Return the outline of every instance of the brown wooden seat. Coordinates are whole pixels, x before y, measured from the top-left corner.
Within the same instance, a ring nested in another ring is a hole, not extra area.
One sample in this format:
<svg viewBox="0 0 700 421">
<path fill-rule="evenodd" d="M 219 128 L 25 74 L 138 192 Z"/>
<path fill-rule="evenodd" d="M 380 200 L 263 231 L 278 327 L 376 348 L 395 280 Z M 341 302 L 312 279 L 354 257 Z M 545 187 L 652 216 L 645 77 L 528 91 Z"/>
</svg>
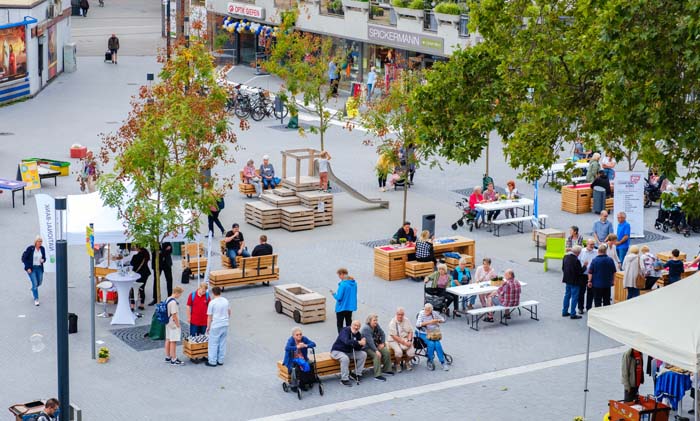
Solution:
<svg viewBox="0 0 700 421">
<path fill-rule="evenodd" d="M 318 376 L 320 377 L 340 374 L 340 362 L 331 358 L 330 352 L 316 353 L 316 368 Z M 278 377 L 289 384 L 290 378 L 287 367 L 283 365 L 282 361 L 277 361 Z M 373 367 L 373 360 L 368 356 L 365 362 L 365 369 Z M 354 362 L 351 357 L 349 367 L 350 371 L 354 373 Z M 394 357 L 393 348 L 389 347 L 391 357 L 393 363 Z M 310 351 L 309 354 L 309 361 L 313 363 L 313 357 Z"/>
<path fill-rule="evenodd" d="M 256 194 L 255 188 L 253 184 L 247 183 L 246 184 L 243 169 L 239 173 L 240 177 L 240 181 L 238 186 L 239 192 L 245 195 L 249 198 Z M 257 176 L 260 176 L 259 170 L 255 170 Z"/>
<path fill-rule="evenodd" d="M 235 269 L 225 269 L 210 271 L 209 280 L 210 286 L 228 287 L 233 286 L 248 285 L 260 283 L 268 286 L 270 281 L 279 280 L 278 256 L 275 254 L 264 256 L 241 258 L 239 266 Z"/>
<path fill-rule="evenodd" d="M 406 276 L 413 278 L 418 278 L 427 276 L 434 272 L 434 267 L 433 262 L 426 262 L 410 261 L 406 261 L 405 264 L 405 270 Z"/>
</svg>

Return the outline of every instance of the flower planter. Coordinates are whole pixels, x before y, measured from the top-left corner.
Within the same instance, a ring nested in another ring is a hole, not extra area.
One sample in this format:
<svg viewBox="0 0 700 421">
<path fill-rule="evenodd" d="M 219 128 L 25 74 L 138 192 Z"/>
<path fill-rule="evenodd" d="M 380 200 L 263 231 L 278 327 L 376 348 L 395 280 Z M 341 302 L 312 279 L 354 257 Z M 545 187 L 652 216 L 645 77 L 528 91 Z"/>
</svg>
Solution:
<svg viewBox="0 0 700 421">
<path fill-rule="evenodd" d="M 365 2 L 353 0 L 342 0 L 342 3 L 345 8 L 361 10 L 362 11 L 367 11 L 369 8 L 369 1 Z"/>
<path fill-rule="evenodd" d="M 457 26 L 460 20 L 460 15 L 455 15 L 442 13 L 434 12 L 434 15 L 439 24 L 451 24 Z"/>
<path fill-rule="evenodd" d="M 424 18 L 424 10 L 420 9 L 414 9 L 399 7 L 392 6 L 396 14 L 400 18 L 409 18 L 417 20 Z"/>
<path fill-rule="evenodd" d="M 97 362 L 101 364 L 104 364 L 108 362 L 109 361 L 109 357 L 104 357 L 106 358 L 97 358 Z"/>
</svg>

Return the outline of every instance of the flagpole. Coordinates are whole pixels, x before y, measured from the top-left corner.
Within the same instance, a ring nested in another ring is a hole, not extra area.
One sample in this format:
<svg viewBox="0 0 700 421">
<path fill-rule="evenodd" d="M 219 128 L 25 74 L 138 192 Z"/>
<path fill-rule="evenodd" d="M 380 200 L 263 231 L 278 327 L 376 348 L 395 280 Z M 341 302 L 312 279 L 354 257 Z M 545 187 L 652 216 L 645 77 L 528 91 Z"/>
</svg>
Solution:
<svg viewBox="0 0 700 421">
<path fill-rule="evenodd" d="M 533 213 L 533 217 L 531 223 L 535 231 L 540 230 L 539 212 L 538 207 L 538 197 L 539 189 L 537 180 L 535 180 L 533 184 L 534 184 L 534 196 Z M 535 232 L 536 247 L 536 258 L 529 259 L 529 262 L 543 263 L 544 259 L 540 258 L 539 252 L 540 250 L 539 237 L 538 233 Z"/>
</svg>

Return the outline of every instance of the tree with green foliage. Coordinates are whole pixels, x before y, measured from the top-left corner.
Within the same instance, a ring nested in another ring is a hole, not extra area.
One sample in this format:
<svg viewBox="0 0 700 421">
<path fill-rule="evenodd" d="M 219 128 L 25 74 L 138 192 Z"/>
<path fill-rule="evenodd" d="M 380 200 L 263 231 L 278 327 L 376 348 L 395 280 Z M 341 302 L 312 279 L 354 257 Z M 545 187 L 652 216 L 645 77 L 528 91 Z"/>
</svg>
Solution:
<svg viewBox="0 0 700 421">
<path fill-rule="evenodd" d="M 126 120 L 117 132 L 103 136 L 101 158 L 104 164 L 113 162 L 113 170 L 100 176 L 98 190 L 106 204 L 117 209 L 119 216 L 126 222 L 126 235 L 135 242 L 154 251 L 156 284 L 156 299 L 160 301 L 159 274 L 159 245 L 170 235 L 184 235 L 191 240 L 199 231 L 199 215 L 208 213 L 233 180 L 209 173 L 215 166 L 234 162 L 227 152 L 236 145 L 236 137 L 228 120 L 225 90 L 217 84 L 212 56 L 200 41 L 191 40 L 189 48 L 180 45 L 169 62 L 162 59 L 163 66 L 159 75 L 160 81 L 151 86 L 142 86 L 137 97 L 132 100 L 132 108 Z"/>
<path fill-rule="evenodd" d="M 265 70 L 283 79 L 282 97 L 289 109 L 292 116 L 297 116 L 300 108 L 319 118 L 318 125 L 311 125 L 309 131 L 314 134 L 318 134 L 320 138 L 320 149 L 325 150 L 325 134 L 329 127 L 331 119 L 342 118 L 342 111 L 334 111 L 328 108 L 328 104 L 335 96 L 329 83 L 329 62 L 334 61 L 340 73 L 340 57 L 336 54 L 330 38 L 296 30 L 294 24 L 297 18 L 297 13 L 289 12 L 284 14 L 278 35 L 270 48 L 268 59 L 264 65 Z M 305 136 L 305 129 L 300 126 L 299 131 L 301 135 Z M 297 96 L 301 96 L 301 105 L 297 103 Z"/>
</svg>

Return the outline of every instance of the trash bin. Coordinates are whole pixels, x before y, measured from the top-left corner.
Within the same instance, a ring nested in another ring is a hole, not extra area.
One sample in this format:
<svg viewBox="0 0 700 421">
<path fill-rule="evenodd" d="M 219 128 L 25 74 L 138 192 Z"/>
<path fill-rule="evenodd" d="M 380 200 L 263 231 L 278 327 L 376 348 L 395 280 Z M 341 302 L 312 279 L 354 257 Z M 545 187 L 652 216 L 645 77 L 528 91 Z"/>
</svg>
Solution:
<svg viewBox="0 0 700 421">
<path fill-rule="evenodd" d="M 594 213 L 599 214 L 601 213 L 605 206 L 606 196 L 606 192 L 604 188 L 600 186 L 595 186 L 593 189 L 593 205 L 592 209 Z"/>
<path fill-rule="evenodd" d="M 78 318 L 77 314 L 73 313 L 69 313 L 68 316 L 68 333 L 70 334 L 77 333 L 78 331 Z"/>
<path fill-rule="evenodd" d="M 172 255 L 177 256 L 181 256 L 181 252 L 182 242 L 173 242 L 172 245 L 173 249 L 172 251 Z"/>
<path fill-rule="evenodd" d="M 423 215 L 422 218 L 422 231 L 426 230 L 429 231 L 431 236 L 435 235 L 435 214 L 429 214 L 427 215 Z"/>
</svg>

